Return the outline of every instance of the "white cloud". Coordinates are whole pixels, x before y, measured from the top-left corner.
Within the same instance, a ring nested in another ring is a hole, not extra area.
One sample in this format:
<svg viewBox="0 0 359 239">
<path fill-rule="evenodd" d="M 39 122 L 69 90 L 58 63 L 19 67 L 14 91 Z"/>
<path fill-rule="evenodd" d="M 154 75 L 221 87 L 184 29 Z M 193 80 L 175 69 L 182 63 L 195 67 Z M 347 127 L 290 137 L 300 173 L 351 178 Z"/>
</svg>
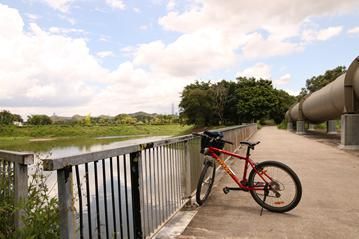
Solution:
<svg viewBox="0 0 359 239">
<path fill-rule="evenodd" d="M 71 25 L 75 25 L 76 24 L 76 20 L 73 18 L 66 15 L 59 14 L 58 17 L 71 24 Z"/>
<path fill-rule="evenodd" d="M 69 9 L 71 4 L 74 0 L 42 0 L 46 3 L 51 7 L 56 10 L 60 11 L 64 13 L 68 12 Z"/>
<path fill-rule="evenodd" d="M 111 72 L 109 77 L 111 84 L 99 94 L 98 99 L 93 104 L 93 109 L 100 109 L 106 112 L 132 112 L 144 110 L 151 112 L 159 112 L 168 113 L 170 112 L 172 103 L 179 104 L 179 95 L 184 86 L 193 81 L 193 77 L 177 77 L 157 71 L 147 70 L 137 67 L 131 62 L 124 62 L 115 71 Z M 114 104 L 108 104 L 108 102 L 112 102 Z M 115 104 L 118 108 L 114 109 Z"/>
<path fill-rule="evenodd" d="M 34 22 L 40 19 L 41 17 L 40 16 L 35 14 L 28 13 L 26 14 L 25 14 L 29 20 L 29 21 Z"/>
<path fill-rule="evenodd" d="M 64 35 L 76 33 L 76 34 L 80 34 L 82 35 L 87 33 L 82 29 L 70 28 L 51 27 L 48 30 L 50 33 Z"/>
<path fill-rule="evenodd" d="M 305 45 L 300 41 L 294 41 L 293 37 L 298 37 L 305 28 L 310 17 L 315 16 L 342 14 L 348 12 L 354 12 L 359 6 L 359 2 L 355 0 L 344 1 L 328 0 L 320 0 L 316 1 L 304 0 L 295 0 L 289 1 L 285 0 L 269 1 L 262 1 L 258 0 L 250 1 L 244 1 L 232 0 L 228 1 L 206 0 L 198 0 L 194 5 L 182 12 L 170 10 L 166 16 L 160 18 L 158 22 L 164 29 L 193 35 L 204 30 L 216 34 L 209 37 L 221 37 L 227 40 L 226 47 L 229 46 L 232 51 L 243 48 L 242 50 L 245 57 L 252 58 L 263 58 L 294 53 L 303 50 Z M 342 29 L 334 27 L 322 30 L 316 35 L 316 39 L 321 40 L 325 40 L 338 34 Z M 269 36 L 263 37 L 261 33 L 264 31 Z M 205 41 L 197 44 L 206 44 Z"/>
<path fill-rule="evenodd" d="M 337 14 L 354 10 L 358 5 L 357 0 L 352 0 L 339 2 L 335 0 L 320 0 L 316 1 L 304 0 L 295 0 L 289 1 L 285 0 L 269 1 L 264 2 L 259 0 L 247 1 L 230 0 L 225 2 L 214 0 L 198 0 L 199 3 L 181 13 L 172 11 L 158 21 L 167 29 L 182 32 L 192 32 L 204 28 L 216 28 L 219 26 L 223 28 L 231 29 L 240 27 L 244 31 L 250 31 L 259 27 L 266 29 L 270 32 L 282 32 L 283 28 L 287 28 L 288 31 L 292 31 L 289 26 L 293 26 L 299 24 L 308 17 L 316 15 L 333 14 Z M 281 31 L 275 31 L 281 27 Z"/>
<path fill-rule="evenodd" d="M 196 77 L 200 74 L 228 66 L 234 63 L 236 59 L 236 56 L 233 49 L 221 35 L 214 32 L 203 31 L 190 34 L 184 34 L 175 41 L 167 45 L 160 41 L 156 41 L 140 45 L 135 54 L 134 63 L 138 65 L 146 65 L 150 66 L 152 70 L 163 72 L 176 76 L 192 76 Z"/>
<path fill-rule="evenodd" d="M 275 86 L 285 85 L 289 83 L 291 79 L 291 74 L 288 73 L 282 76 L 277 80 L 274 80 L 273 82 Z"/>
<path fill-rule="evenodd" d="M 300 94 L 300 90 L 291 89 L 287 88 L 280 88 L 285 91 L 289 94 L 293 96 L 298 96 Z"/>
<path fill-rule="evenodd" d="M 0 105 L 13 112 L 22 114 L 41 113 L 51 114 L 55 112 L 59 114 L 72 115 L 76 113 L 84 114 L 89 113 L 93 115 L 106 114 L 114 115 L 123 112 L 132 112 L 142 110 L 157 112 L 169 113 L 172 103 L 178 104 L 179 95 L 184 86 L 194 79 L 190 77 L 178 77 L 153 69 L 146 70 L 129 62 L 122 63 L 115 71 L 106 70 L 97 62 L 97 57 L 91 54 L 86 41 L 81 38 L 74 38 L 62 34 L 59 29 L 52 28 L 52 32 L 41 29 L 38 25 L 31 23 L 29 32 L 24 30 L 24 23 L 18 11 L 0 4 L 0 60 L 3 64 L 0 64 Z M 102 56 L 109 55 L 109 52 L 101 52 Z M 127 51 L 134 51 L 134 48 L 127 48 Z"/>
<path fill-rule="evenodd" d="M 262 63 L 258 63 L 253 66 L 245 69 L 244 70 L 237 73 L 237 77 L 253 77 L 257 79 L 271 79 L 271 68 L 269 65 Z"/>
<path fill-rule="evenodd" d="M 111 57 L 115 56 L 114 55 L 112 51 L 99 51 L 101 52 L 97 52 L 96 55 L 101 58 Z"/>
<path fill-rule="evenodd" d="M 237 73 L 237 77 L 245 77 L 250 78 L 248 77 L 253 77 L 257 79 L 265 79 L 270 80 L 272 79 L 271 66 L 268 65 L 264 63 L 258 63 L 253 66 L 245 69 Z M 289 83 L 291 79 L 291 75 L 288 73 L 283 75 L 278 79 L 276 80 L 272 80 L 274 86 L 277 87 L 285 85 Z"/>
<path fill-rule="evenodd" d="M 0 4 L 0 60 L 2 63 L 0 66 L 0 82 L 1 88 L 0 105 L 5 106 L 47 106 L 54 106 L 75 105 L 82 104 L 90 99 L 92 95 L 98 88 L 97 84 L 101 81 L 102 77 L 107 71 L 98 65 L 95 57 L 91 56 L 85 40 L 80 38 L 76 39 L 57 34 L 55 35 L 43 30 L 37 25 L 33 23 L 30 24 L 30 29 L 27 33 L 23 31 L 24 24 L 22 19 L 17 11 Z M 63 95 L 66 91 L 66 97 Z"/>
<path fill-rule="evenodd" d="M 167 4 L 167 9 L 170 10 L 174 10 L 174 9 L 176 5 L 176 1 L 174 0 L 169 0 Z"/>
<path fill-rule="evenodd" d="M 30 86 L 30 87 L 26 93 L 26 96 L 30 98 L 38 99 L 51 97 L 55 97 L 56 95 L 56 89 L 54 85 L 47 85 L 43 86 L 39 85 L 34 85 L 36 86 Z"/>
<path fill-rule="evenodd" d="M 111 7 L 117 9 L 124 10 L 126 6 L 124 2 L 121 0 L 106 0 L 106 3 Z"/>
<path fill-rule="evenodd" d="M 359 34 L 359 27 L 355 27 L 350 29 L 347 31 L 347 33 L 352 35 Z"/>
<path fill-rule="evenodd" d="M 355 0 L 341 1 L 328 0 L 308 1 L 292 0 L 294 1 L 279 0 L 274 3 L 269 1 L 237 1 L 197 0 L 182 12 L 175 11 L 175 1 L 168 1 L 170 12 L 165 16 L 160 18 L 159 22 L 164 29 L 180 32 L 179 37 L 173 41 L 168 43 L 160 40 L 129 47 L 122 47 L 121 52 L 127 54 L 129 61 L 121 64 L 113 72 L 100 66 L 98 57 L 111 56 L 109 52 L 99 52 L 92 54 L 85 39 L 70 37 L 71 29 L 54 28 L 45 30 L 32 23 L 29 30 L 24 31 L 24 23 L 18 11 L 0 4 L 0 69 L 0 105 L 27 112 L 32 110 L 36 113 L 54 111 L 51 107 L 58 106 L 55 113 L 71 115 L 75 113 L 112 114 L 142 110 L 157 112 L 170 112 L 171 103 L 178 103 L 180 93 L 184 86 L 198 78 L 211 72 L 232 66 L 244 57 L 254 59 L 290 54 L 300 51 L 306 46 L 299 38 L 308 27 L 305 23 L 312 17 L 354 11 L 357 7 L 359 2 Z M 268 78 L 272 78 L 270 66 L 263 63 L 257 64 L 240 72 L 241 75 Z M 334 36 L 335 31 L 329 30 L 315 34 L 316 39 L 328 39 Z M 63 12 L 69 11 L 72 1 L 62 0 L 57 8 Z M 107 0 L 107 4 L 114 8 L 122 9 L 126 7 L 123 1 Z M 278 79 L 279 83 L 284 83 L 291 78 L 287 73 Z M 99 41 L 114 41 L 108 36 L 98 36 Z M 65 20 L 70 18 L 65 14 L 61 15 Z"/>
<path fill-rule="evenodd" d="M 342 32 L 343 28 L 342 26 L 338 26 L 334 27 L 330 27 L 317 31 L 309 29 L 302 32 L 302 38 L 303 40 L 308 42 L 313 41 L 325 41 L 338 35 Z"/>
<path fill-rule="evenodd" d="M 243 54 L 246 58 L 268 58 L 266 57 L 285 55 L 303 50 L 303 46 L 299 43 L 294 43 L 273 38 L 274 37 L 268 37 L 266 40 L 260 33 L 253 33 L 247 42 L 242 48 Z"/>
</svg>

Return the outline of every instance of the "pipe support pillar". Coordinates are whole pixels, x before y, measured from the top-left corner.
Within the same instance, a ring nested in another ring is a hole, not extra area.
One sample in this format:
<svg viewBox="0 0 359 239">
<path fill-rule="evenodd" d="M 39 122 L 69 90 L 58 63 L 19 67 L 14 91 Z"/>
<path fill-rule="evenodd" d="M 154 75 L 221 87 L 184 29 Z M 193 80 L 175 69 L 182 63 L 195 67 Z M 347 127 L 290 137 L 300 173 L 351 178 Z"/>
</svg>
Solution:
<svg viewBox="0 0 359 239">
<path fill-rule="evenodd" d="M 340 148 L 344 149 L 355 150 L 359 150 L 359 114 L 343 114 L 341 117 L 341 143 Z"/>
<path fill-rule="evenodd" d="M 296 134 L 305 134 L 305 121 L 301 120 L 297 120 L 299 121 L 296 121 Z"/>
<path fill-rule="evenodd" d="M 313 124 L 309 123 L 309 127 L 308 130 L 315 130 L 315 124 Z"/>
<path fill-rule="evenodd" d="M 337 134 L 336 127 L 336 120 L 331 120 L 327 121 L 327 134 Z"/>
<path fill-rule="evenodd" d="M 287 129 L 288 131 L 292 131 L 293 129 L 293 122 L 288 122 L 287 125 Z"/>
</svg>

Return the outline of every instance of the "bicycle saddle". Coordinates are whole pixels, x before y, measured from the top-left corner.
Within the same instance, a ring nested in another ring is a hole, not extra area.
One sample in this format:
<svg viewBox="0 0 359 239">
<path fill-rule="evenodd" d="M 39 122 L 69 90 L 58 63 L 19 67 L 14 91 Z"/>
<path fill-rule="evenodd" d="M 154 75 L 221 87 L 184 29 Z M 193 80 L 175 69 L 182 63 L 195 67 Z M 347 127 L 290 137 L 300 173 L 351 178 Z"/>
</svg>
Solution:
<svg viewBox="0 0 359 239">
<path fill-rule="evenodd" d="M 241 141 L 240 144 L 244 144 L 247 145 L 253 149 L 255 145 L 259 144 L 261 142 L 259 141 L 255 142 L 245 141 Z"/>
</svg>

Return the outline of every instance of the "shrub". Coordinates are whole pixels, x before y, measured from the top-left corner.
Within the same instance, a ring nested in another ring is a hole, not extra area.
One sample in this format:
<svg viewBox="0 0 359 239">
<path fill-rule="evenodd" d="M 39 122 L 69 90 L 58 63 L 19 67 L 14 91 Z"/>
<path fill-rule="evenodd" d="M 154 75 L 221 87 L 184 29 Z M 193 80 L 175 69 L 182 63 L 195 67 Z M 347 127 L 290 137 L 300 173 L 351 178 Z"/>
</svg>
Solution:
<svg viewBox="0 0 359 239">
<path fill-rule="evenodd" d="M 58 201 L 56 197 L 50 197 L 50 191 L 46 183 L 48 176 L 43 175 L 41 165 L 37 164 L 34 173 L 31 177 L 28 190 L 28 197 L 25 201 L 14 204 L 14 200 L 13 196 L 9 196 L 0 202 L 0 221 L 1 225 L 0 234 L 0 238 L 56 238 L 60 238 L 59 221 Z M 14 215 L 17 210 L 23 210 L 24 212 L 22 219 L 24 227 L 19 230 L 15 231 L 14 222 Z M 0 192 L 5 191 L 7 185 L 2 183 L 0 186 Z M 12 191 L 11 195 L 13 195 L 13 187 Z"/>
</svg>

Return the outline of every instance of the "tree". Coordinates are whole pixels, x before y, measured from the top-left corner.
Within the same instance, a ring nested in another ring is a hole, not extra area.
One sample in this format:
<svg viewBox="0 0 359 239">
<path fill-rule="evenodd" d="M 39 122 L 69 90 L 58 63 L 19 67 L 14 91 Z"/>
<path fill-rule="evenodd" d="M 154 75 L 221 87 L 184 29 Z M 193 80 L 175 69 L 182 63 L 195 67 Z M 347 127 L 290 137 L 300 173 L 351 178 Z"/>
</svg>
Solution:
<svg viewBox="0 0 359 239">
<path fill-rule="evenodd" d="M 8 125 L 12 124 L 14 120 L 13 115 L 8 111 L 4 110 L 0 112 L 0 124 L 7 125 Z"/>
<path fill-rule="evenodd" d="M 240 120 L 238 116 L 237 111 L 238 96 L 236 93 L 238 85 L 238 83 L 233 81 L 226 81 L 225 83 L 227 90 L 227 95 L 223 113 L 224 119 L 224 124 L 230 125 L 231 124 L 239 124 Z"/>
<path fill-rule="evenodd" d="M 23 120 L 21 116 L 17 114 L 13 114 L 13 118 L 14 122 L 21 122 L 22 124 Z"/>
<path fill-rule="evenodd" d="M 23 120 L 21 116 L 17 114 L 12 114 L 10 111 L 4 110 L 0 112 L 0 125 L 9 125 L 14 123 L 15 122 L 23 122 Z"/>
<path fill-rule="evenodd" d="M 259 120 L 273 119 L 276 123 L 280 123 L 284 118 L 286 110 L 293 104 L 296 98 L 281 90 L 274 89 L 270 80 L 266 80 L 260 79 L 240 77 L 236 82 L 224 80 L 215 84 L 208 82 L 198 82 L 186 86 L 182 93 L 182 98 L 180 103 L 181 117 L 188 124 L 194 124 L 200 126 L 219 125 L 223 124 L 227 125 L 248 122 L 253 122 Z"/>
<path fill-rule="evenodd" d="M 87 114 L 85 118 L 83 120 L 83 124 L 86 126 L 91 126 L 91 122 L 92 124 L 91 119 L 91 115 L 89 114 Z"/>
<path fill-rule="evenodd" d="M 298 100 L 300 100 L 308 94 L 312 93 L 322 88 L 333 81 L 347 70 L 345 66 L 339 66 L 335 68 L 334 69 L 328 70 L 322 75 L 314 76 L 309 79 L 306 80 L 306 88 L 302 88 L 300 93 L 297 97 Z"/>
<path fill-rule="evenodd" d="M 136 124 L 137 120 L 137 119 L 127 114 L 120 114 L 115 117 L 115 122 L 118 124 Z"/>
<path fill-rule="evenodd" d="M 224 115 L 225 105 L 228 95 L 228 90 L 226 87 L 225 81 L 224 80 L 212 86 L 211 86 L 210 90 L 213 95 L 214 99 L 214 107 L 213 107 L 215 112 L 218 116 L 220 121 L 219 120 L 219 124 L 223 124 L 224 122 Z"/>
<path fill-rule="evenodd" d="M 210 82 L 203 82 L 199 83 L 198 81 L 193 84 L 186 86 L 183 91 L 181 97 L 181 101 L 179 106 L 180 108 L 180 117 L 184 119 L 187 124 L 193 124 L 203 126 L 208 126 L 215 123 L 217 117 L 214 108 L 214 100 L 213 96 L 210 91 L 211 86 Z"/>
<path fill-rule="evenodd" d="M 282 90 L 280 90 L 274 89 L 274 91 L 279 103 L 274 106 L 271 110 L 270 114 L 270 118 L 274 120 L 276 124 L 279 124 L 284 120 L 286 111 L 288 110 L 290 106 L 294 104 L 296 101 L 296 97 L 290 95 L 286 92 Z"/>
<path fill-rule="evenodd" d="M 32 116 L 28 116 L 27 124 L 32 125 L 48 125 L 52 124 L 52 121 L 50 117 L 46 115 L 30 115 Z"/>
<path fill-rule="evenodd" d="M 272 82 L 268 80 L 261 79 L 257 81 L 253 78 L 244 78 L 240 77 L 238 80 L 237 97 L 238 95 L 237 110 L 237 114 L 239 118 L 242 122 L 251 122 L 264 119 L 269 119 L 273 109 L 279 104 L 279 100 L 276 96 L 275 92 L 272 86 Z"/>
</svg>

